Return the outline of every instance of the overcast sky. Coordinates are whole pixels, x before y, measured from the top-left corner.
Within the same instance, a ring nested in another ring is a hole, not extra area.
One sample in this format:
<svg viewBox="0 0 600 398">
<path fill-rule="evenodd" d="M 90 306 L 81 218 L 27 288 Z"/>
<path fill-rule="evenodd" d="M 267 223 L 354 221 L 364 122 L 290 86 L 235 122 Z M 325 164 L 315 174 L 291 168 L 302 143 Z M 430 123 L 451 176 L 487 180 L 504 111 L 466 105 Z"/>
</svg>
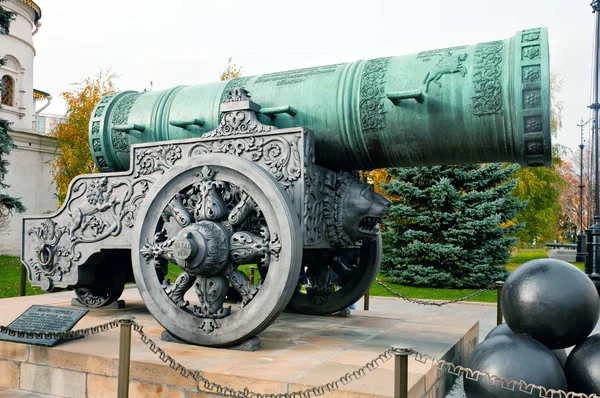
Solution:
<svg viewBox="0 0 600 398">
<path fill-rule="evenodd" d="M 93 1 L 71 0 L 35 0 L 42 9 L 42 27 L 34 38 L 37 51 L 35 66 L 35 88 L 52 93 L 55 99 L 48 112 L 65 113 L 64 103 L 59 98 L 61 92 L 70 88 L 70 84 L 108 68 L 120 75 L 117 84 L 120 90 L 144 90 L 153 81 L 155 91 L 178 85 L 216 81 L 230 56 L 243 68 L 244 76 L 386 56 L 409 54 L 427 50 L 508 38 L 518 30 L 544 26 L 549 28 L 551 70 L 562 75 L 564 85 L 558 99 L 564 103 L 563 128 L 557 141 L 575 149 L 579 143 L 579 121 L 591 117 L 589 112 L 594 19 L 588 0 L 382 0 L 342 1 L 320 0 L 287 1 L 173 0 L 168 1 L 114 0 Z"/>
</svg>

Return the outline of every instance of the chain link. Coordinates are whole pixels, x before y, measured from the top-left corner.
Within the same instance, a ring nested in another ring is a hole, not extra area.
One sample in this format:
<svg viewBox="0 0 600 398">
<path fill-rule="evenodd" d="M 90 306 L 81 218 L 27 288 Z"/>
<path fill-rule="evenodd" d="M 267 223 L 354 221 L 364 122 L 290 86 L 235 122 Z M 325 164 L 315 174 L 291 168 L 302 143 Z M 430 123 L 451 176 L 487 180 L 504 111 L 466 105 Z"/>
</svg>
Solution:
<svg viewBox="0 0 600 398">
<path fill-rule="evenodd" d="M 326 394 L 363 377 L 369 372 L 374 371 L 394 356 L 392 348 L 386 350 L 358 369 L 328 383 L 302 390 L 287 393 L 265 394 L 255 392 L 246 387 L 242 390 L 224 386 L 206 379 L 201 375 L 199 370 L 192 371 L 177 361 L 169 355 L 150 338 L 143 330 L 143 326 L 131 320 L 132 329 L 140 335 L 140 339 L 159 359 L 186 379 L 191 378 L 196 381 L 198 389 L 226 396 L 261 398 L 308 398 Z M 455 376 L 463 375 L 468 379 L 480 382 L 487 382 L 491 384 L 499 383 L 501 388 L 512 391 L 516 388 L 521 392 L 531 395 L 538 390 L 540 398 L 600 398 L 597 394 L 591 394 L 568 392 L 562 390 L 548 389 L 542 386 L 528 383 L 522 380 L 517 381 L 475 370 L 448 362 L 414 350 L 408 349 L 406 354 L 414 356 L 416 361 L 423 363 L 429 362 L 440 371 L 446 371 Z M 83 337 L 111 330 L 120 326 L 120 320 L 115 320 L 100 325 L 69 332 L 35 332 L 15 330 L 5 326 L 0 326 L 0 333 L 22 338 L 37 339 L 72 338 Z"/>
<path fill-rule="evenodd" d="M 413 303 L 421 305 L 436 306 L 441 307 L 450 304 L 462 302 L 468 300 L 481 294 L 495 289 L 498 287 L 495 285 L 490 285 L 487 287 L 479 290 L 466 296 L 461 298 L 443 302 L 416 299 L 408 297 L 401 293 L 393 290 L 378 278 L 375 278 L 376 282 L 381 286 L 388 292 L 394 296 L 403 300 Z"/>
<path fill-rule="evenodd" d="M 4 326 L 0 326 L 0 334 L 6 334 L 12 337 L 31 339 L 67 339 L 78 338 L 100 333 L 119 327 L 119 320 L 115 320 L 100 325 L 68 332 L 41 332 L 17 330 Z"/>
<path fill-rule="evenodd" d="M 493 385 L 497 382 L 502 389 L 513 391 L 518 387 L 518 391 L 529 395 L 533 395 L 535 391 L 539 391 L 539 398 L 600 398 L 597 394 L 590 394 L 567 392 L 562 390 L 548 389 L 542 386 L 527 383 L 523 380 L 510 380 L 506 378 L 454 364 L 414 350 L 409 350 L 409 355 L 414 355 L 416 361 L 423 363 L 430 361 L 432 366 L 436 368 L 440 371 L 446 371 L 455 376 L 459 376 L 464 375 L 466 379 L 477 381 L 482 383 L 487 382 Z"/>
<path fill-rule="evenodd" d="M 269 394 L 265 394 L 252 391 L 246 387 L 242 390 L 224 386 L 209 380 L 200 375 L 200 371 L 191 371 L 183 365 L 176 361 L 170 356 L 151 339 L 145 333 L 142 326 L 133 321 L 133 328 L 140 336 L 141 341 L 166 364 L 185 378 L 191 378 L 195 380 L 199 390 L 209 391 L 221 395 L 239 397 L 268 398 L 309 398 L 313 396 L 319 396 L 338 389 L 343 386 L 366 375 L 367 371 L 371 372 L 378 368 L 382 364 L 392 358 L 393 354 L 391 349 L 386 350 L 370 361 L 356 370 L 352 372 L 347 373 L 343 376 L 328 383 L 302 390 L 287 393 Z"/>
</svg>

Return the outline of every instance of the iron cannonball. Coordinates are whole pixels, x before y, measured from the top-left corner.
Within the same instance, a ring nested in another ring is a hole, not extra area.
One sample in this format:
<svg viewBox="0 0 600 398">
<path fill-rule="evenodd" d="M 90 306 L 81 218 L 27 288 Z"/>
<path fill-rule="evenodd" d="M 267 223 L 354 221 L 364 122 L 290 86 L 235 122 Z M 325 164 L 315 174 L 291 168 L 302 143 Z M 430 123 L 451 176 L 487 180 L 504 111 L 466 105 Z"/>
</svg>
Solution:
<svg viewBox="0 0 600 398">
<path fill-rule="evenodd" d="M 489 332 L 485 338 L 485 340 L 492 337 L 500 335 L 511 335 L 515 334 L 511 330 L 506 323 L 502 323 L 494 328 Z"/>
<path fill-rule="evenodd" d="M 553 353 L 553 354 L 557 359 L 561 365 L 561 366 L 564 370 L 566 363 L 568 357 L 567 353 L 565 349 L 555 349 L 550 351 Z"/>
<path fill-rule="evenodd" d="M 510 329 L 506 323 L 502 323 L 491 330 L 485 338 L 486 339 L 496 336 L 501 335 L 514 335 L 514 332 Z M 563 368 L 567 359 L 567 354 L 565 349 L 555 349 L 551 351 L 557 359 Z"/>
<path fill-rule="evenodd" d="M 565 373 L 567 380 L 569 390 L 573 392 L 591 394 L 593 393 L 600 394 L 600 334 L 596 334 L 591 336 L 575 347 L 568 357 L 565 367 Z"/>
<path fill-rule="evenodd" d="M 505 320 L 511 330 L 517 334 L 524 334 L 532 337 L 551 349 L 565 348 L 578 344 L 589 335 L 597 324 L 600 313 L 600 298 L 592 281 L 578 268 L 564 261 L 553 259 L 539 259 L 525 263 L 510 274 L 505 282 L 501 298 L 501 304 Z"/>
<path fill-rule="evenodd" d="M 567 383 L 561 365 L 548 348 L 530 337 L 513 334 L 509 335 L 505 334 L 487 338 L 475 348 L 465 364 L 468 368 L 484 372 L 511 380 L 521 381 L 520 380 L 553 389 L 558 389 L 566 391 Z M 465 377 L 464 385 L 467 398 L 523 398 L 523 393 L 519 391 L 518 387 L 513 391 L 501 387 L 501 382 L 497 381 L 492 385 L 485 376 L 480 376 L 478 382 Z"/>
</svg>

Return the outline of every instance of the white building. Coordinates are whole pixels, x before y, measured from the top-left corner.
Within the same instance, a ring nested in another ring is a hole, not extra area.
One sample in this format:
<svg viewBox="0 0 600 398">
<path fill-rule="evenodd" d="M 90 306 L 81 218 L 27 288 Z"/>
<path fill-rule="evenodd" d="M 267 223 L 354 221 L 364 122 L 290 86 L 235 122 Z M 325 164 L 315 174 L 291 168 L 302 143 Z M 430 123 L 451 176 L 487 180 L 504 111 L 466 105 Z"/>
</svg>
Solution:
<svg viewBox="0 0 600 398">
<path fill-rule="evenodd" d="M 4 182 L 11 185 L 8 192 L 11 196 L 20 197 L 27 210 L 27 214 L 40 214 L 57 209 L 57 202 L 51 175 L 49 162 L 53 157 L 57 147 L 55 139 L 46 135 L 50 126 L 48 116 L 36 115 L 47 106 L 52 99 L 50 95 L 33 88 L 33 78 L 35 50 L 32 37 L 37 33 L 40 26 L 41 10 L 32 0 L 9 0 L 0 4 L 3 8 L 17 12 L 16 19 L 11 23 L 9 35 L 0 35 L 0 56 L 7 60 L 6 64 L 0 67 L 0 76 L 5 89 L 1 97 L 0 117 L 13 123 L 11 127 L 15 131 L 10 133 L 15 145 L 7 159 L 10 163 Z M 13 214 L 8 230 L 0 233 L 0 254 L 19 255 L 22 230 L 20 214 Z M 36 101 L 40 106 L 36 112 Z"/>
</svg>

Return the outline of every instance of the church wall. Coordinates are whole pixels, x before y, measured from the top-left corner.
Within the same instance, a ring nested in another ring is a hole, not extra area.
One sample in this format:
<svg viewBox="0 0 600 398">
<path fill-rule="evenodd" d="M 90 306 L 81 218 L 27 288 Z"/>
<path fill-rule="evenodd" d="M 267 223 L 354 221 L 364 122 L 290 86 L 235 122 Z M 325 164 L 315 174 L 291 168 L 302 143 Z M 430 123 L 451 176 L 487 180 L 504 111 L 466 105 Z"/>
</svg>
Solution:
<svg viewBox="0 0 600 398">
<path fill-rule="evenodd" d="M 7 59 L 7 65 L 0 67 L 0 78 L 7 73 L 15 80 L 15 101 L 14 106 L 4 106 L 0 113 L 3 118 L 12 122 L 14 129 L 26 128 L 31 129 L 35 109 L 33 95 L 33 79 L 35 50 L 33 44 L 32 31 L 35 27 L 33 23 L 34 17 L 33 11 L 18 0 L 12 0 L 1 4 L 4 8 L 9 9 L 18 13 L 17 17 L 11 24 L 9 35 L 0 35 L 0 56 Z"/>
<path fill-rule="evenodd" d="M 35 28 L 35 11 L 26 2 L 19 0 L 10 0 L 1 3 L 3 8 L 17 12 L 16 20 L 12 21 L 8 35 L 0 35 L 0 56 L 7 60 L 6 66 L 0 67 L 0 78 L 5 75 L 11 76 L 15 82 L 15 87 L 12 107 L 4 105 L 0 112 L 0 117 L 8 120 L 13 123 L 11 127 L 15 131 L 10 133 L 16 146 L 7 158 L 10 163 L 4 182 L 10 185 L 7 193 L 22 200 L 27 209 L 25 214 L 34 215 L 56 210 L 57 202 L 55 195 L 55 188 L 52 182 L 50 161 L 56 150 L 56 139 L 32 130 L 35 112 L 35 105 L 33 96 L 34 48 L 32 34 Z M 8 229 L 0 233 L 0 254 L 20 255 L 22 215 L 13 213 Z"/>
<path fill-rule="evenodd" d="M 26 215 L 41 214 L 56 210 L 58 205 L 55 195 L 56 190 L 52 180 L 50 162 L 54 155 L 56 148 L 56 142 L 54 138 L 32 132 L 10 132 L 17 147 L 13 149 L 8 157 L 10 163 L 6 177 L 5 182 L 10 185 L 9 192 L 13 197 L 20 197 L 27 210 Z M 14 213 L 11 219 L 9 229 L 0 233 L 0 254 L 20 255 L 22 215 Z"/>
</svg>

